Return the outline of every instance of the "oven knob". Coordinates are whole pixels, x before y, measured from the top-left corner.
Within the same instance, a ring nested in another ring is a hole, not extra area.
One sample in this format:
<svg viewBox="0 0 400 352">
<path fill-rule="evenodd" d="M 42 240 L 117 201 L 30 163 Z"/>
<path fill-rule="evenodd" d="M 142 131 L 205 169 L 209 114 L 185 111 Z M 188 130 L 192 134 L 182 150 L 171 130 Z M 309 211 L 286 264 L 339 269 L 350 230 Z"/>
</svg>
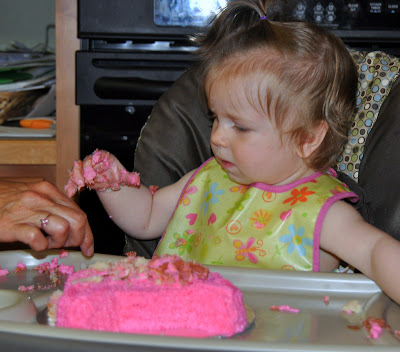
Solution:
<svg viewBox="0 0 400 352">
<path fill-rule="evenodd" d="M 130 105 L 129 105 L 125 107 L 125 110 L 128 114 L 133 115 L 135 113 L 135 109 L 134 106 Z"/>
<path fill-rule="evenodd" d="M 313 9 L 314 15 L 314 19 L 317 24 L 322 22 L 324 18 L 324 9 L 321 3 L 317 3 Z"/>
<path fill-rule="evenodd" d="M 322 16 L 320 15 L 315 15 L 314 18 L 316 23 L 321 23 L 322 21 Z"/>
<path fill-rule="evenodd" d="M 326 16 L 327 20 L 329 23 L 333 23 L 336 18 L 335 11 L 336 13 L 336 8 L 333 3 L 329 3 L 329 4 L 326 10 L 327 14 Z"/>
<path fill-rule="evenodd" d="M 299 20 L 305 20 L 306 16 L 306 7 L 304 3 L 300 2 L 298 2 L 294 10 L 294 17 L 298 19 Z"/>
</svg>

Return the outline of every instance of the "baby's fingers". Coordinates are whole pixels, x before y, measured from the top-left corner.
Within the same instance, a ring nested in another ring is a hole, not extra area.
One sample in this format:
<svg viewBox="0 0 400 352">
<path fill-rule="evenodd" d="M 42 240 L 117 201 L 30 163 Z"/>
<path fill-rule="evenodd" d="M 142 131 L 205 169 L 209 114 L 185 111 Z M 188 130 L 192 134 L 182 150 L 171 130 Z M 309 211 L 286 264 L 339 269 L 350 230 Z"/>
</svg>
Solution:
<svg viewBox="0 0 400 352">
<path fill-rule="evenodd" d="M 70 170 L 70 175 L 67 183 L 64 188 L 68 196 L 68 197 L 72 197 L 75 193 L 85 187 L 85 182 L 83 170 L 83 162 L 81 161 L 74 161 L 73 167 L 71 171 Z"/>
</svg>

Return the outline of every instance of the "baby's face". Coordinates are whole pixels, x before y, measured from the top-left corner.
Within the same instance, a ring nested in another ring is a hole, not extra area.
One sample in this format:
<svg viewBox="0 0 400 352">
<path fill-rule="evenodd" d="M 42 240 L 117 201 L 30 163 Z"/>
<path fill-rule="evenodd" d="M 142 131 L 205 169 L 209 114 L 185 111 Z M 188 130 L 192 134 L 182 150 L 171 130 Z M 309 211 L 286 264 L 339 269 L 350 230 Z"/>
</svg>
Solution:
<svg viewBox="0 0 400 352">
<path fill-rule="evenodd" d="M 245 83 L 239 78 L 227 80 L 223 79 L 215 79 L 212 84 L 206 85 L 209 107 L 214 116 L 211 138 L 211 146 L 215 157 L 233 181 L 243 184 L 249 184 L 257 182 L 261 182 L 272 185 L 278 185 L 292 182 L 311 173 L 302 158 L 298 155 L 296 146 L 285 136 L 281 136 L 272 119 L 265 113 L 267 109 L 257 108 L 257 103 L 260 99 L 258 85 Z"/>
</svg>

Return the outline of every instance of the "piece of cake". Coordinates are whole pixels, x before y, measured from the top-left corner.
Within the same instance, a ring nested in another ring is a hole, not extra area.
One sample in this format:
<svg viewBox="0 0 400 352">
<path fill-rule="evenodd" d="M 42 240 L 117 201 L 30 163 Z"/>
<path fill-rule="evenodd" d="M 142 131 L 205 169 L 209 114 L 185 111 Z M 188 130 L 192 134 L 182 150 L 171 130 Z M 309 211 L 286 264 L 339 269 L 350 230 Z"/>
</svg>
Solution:
<svg viewBox="0 0 400 352">
<path fill-rule="evenodd" d="M 148 260 L 141 257 L 130 256 L 118 262 L 99 262 L 86 269 L 80 270 L 70 275 L 62 293 L 57 292 L 50 298 L 48 316 L 55 321 L 55 326 L 62 327 L 131 333 L 156 334 L 197 337 L 218 336 L 231 336 L 243 331 L 247 324 L 246 313 L 241 291 L 218 273 L 211 272 L 203 265 L 183 261 L 179 256 L 165 256 Z"/>
</svg>

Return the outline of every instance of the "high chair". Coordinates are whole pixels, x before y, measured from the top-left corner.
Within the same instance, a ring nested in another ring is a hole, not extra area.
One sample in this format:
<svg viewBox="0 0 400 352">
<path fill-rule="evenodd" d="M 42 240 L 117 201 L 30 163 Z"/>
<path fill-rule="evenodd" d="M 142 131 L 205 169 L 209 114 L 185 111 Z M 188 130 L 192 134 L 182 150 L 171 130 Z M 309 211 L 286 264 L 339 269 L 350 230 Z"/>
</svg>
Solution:
<svg viewBox="0 0 400 352">
<path fill-rule="evenodd" d="M 400 72 L 400 59 L 382 52 L 362 52 L 350 50 L 359 70 L 359 82 L 357 96 L 357 105 L 347 143 L 336 165 L 338 177 L 360 196 L 359 201 L 354 205 L 367 221 L 400 240 L 400 177 L 397 173 L 400 169 L 400 80 L 397 79 Z M 142 132 L 136 150 L 134 163 L 136 171 L 140 172 L 142 183 L 148 186 L 155 185 L 162 187 L 174 182 L 212 156 L 209 140 L 211 131 L 212 123 L 208 117 L 206 104 L 199 97 L 197 68 L 195 64 L 183 74 L 159 100 L 154 107 Z M 135 251 L 140 255 L 150 257 L 158 241 L 137 241 L 127 237 L 125 251 Z"/>
</svg>

